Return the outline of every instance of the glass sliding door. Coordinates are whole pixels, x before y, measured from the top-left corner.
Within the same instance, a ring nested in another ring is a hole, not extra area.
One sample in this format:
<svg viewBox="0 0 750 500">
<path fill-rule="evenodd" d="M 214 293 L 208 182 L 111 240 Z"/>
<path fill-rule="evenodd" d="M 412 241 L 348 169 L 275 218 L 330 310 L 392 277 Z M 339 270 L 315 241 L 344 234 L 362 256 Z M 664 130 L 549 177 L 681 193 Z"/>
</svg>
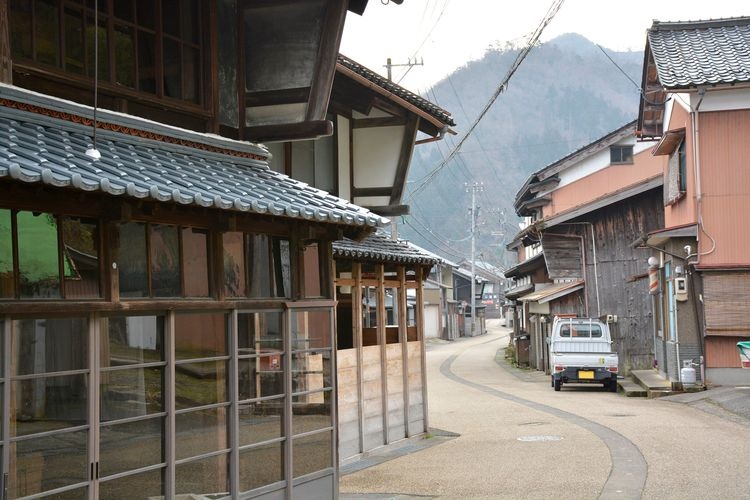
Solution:
<svg viewBox="0 0 750 500">
<path fill-rule="evenodd" d="M 278 483 L 283 487 L 284 474 L 286 398 L 285 371 L 285 348 L 282 311 L 238 313 L 237 355 L 238 359 L 238 435 L 239 457 L 239 490 L 244 492 Z"/>
<path fill-rule="evenodd" d="M 12 321 L 9 416 L 7 424 L 9 428 L 3 430 L 8 439 L 9 453 L 8 497 L 12 498 L 43 494 L 60 498 L 87 498 L 90 478 L 89 437 L 89 385 L 91 377 L 89 362 L 89 325 L 86 318 L 43 318 Z"/>
<path fill-rule="evenodd" d="M 175 494 L 214 495 L 229 494 L 229 411 L 231 398 L 228 390 L 229 374 L 229 354 L 227 316 L 222 313 L 197 313 L 193 314 L 176 314 L 174 324 L 174 347 L 175 381 L 174 396 L 175 418 L 174 428 L 175 458 Z"/>
<path fill-rule="evenodd" d="M 164 316 L 128 316 L 103 318 L 100 323 L 99 344 L 99 497 L 116 500 L 157 498 L 164 495 L 165 445 L 165 425 L 166 417 L 164 375 L 166 365 L 164 347 Z"/>
</svg>

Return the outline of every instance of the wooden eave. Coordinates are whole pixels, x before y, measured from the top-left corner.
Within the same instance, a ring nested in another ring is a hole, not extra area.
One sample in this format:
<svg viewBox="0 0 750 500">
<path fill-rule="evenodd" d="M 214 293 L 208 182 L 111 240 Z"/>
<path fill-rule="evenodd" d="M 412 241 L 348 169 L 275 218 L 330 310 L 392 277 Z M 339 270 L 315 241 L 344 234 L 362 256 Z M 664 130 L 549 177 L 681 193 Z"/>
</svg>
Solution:
<svg viewBox="0 0 750 500">
<path fill-rule="evenodd" d="M 641 89 L 642 93 L 639 105 L 639 111 L 636 129 L 636 136 L 642 140 L 649 140 L 661 137 L 663 130 L 663 125 L 666 97 L 667 93 L 660 83 L 658 77 L 658 71 L 647 39 L 644 58 Z"/>
<path fill-rule="evenodd" d="M 419 116 L 421 124 L 419 130 L 431 136 L 437 136 L 440 131 L 444 129 L 447 125 L 435 117 L 400 97 L 374 83 L 363 76 L 340 64 L 336 65 L 336 72 L 352 80 L 358 84 L 368 89 L 394 103 L 413 114 Z"/>
<path fill-rule="evenodd" d="M 666 155 L 670 155 L 674 152 L 685 137 L 685 128 L 667 131 L 662 137 L 658 144 L 653 149 L 652 154 L 655 156 Z"/>
</svg>

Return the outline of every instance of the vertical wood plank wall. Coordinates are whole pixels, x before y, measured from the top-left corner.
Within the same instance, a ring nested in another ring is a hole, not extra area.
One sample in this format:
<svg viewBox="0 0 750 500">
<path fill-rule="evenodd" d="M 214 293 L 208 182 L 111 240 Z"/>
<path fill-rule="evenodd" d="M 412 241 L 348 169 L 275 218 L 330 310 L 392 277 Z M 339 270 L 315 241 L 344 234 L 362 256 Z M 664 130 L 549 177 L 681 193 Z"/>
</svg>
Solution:
<svg viewBox="0 0 750 500">
<path fill-rule="evenodd" d="M 407 334 L 407 304 L 406 295 L 407 285 L 403 269 L 399 273 L 399 343 L 385 344 L 385 316 L 383 267 L 378 265 L 378 333 L 379 345 L 362 346 L 362 287 L 367 284 L 362 282 L 360 265 L 356 262 L 352 269 L 352 284 L 353 348 L 337 351 L 338 422 L 339 436 L 339 461 L 351 460 L 361 454 L 391 443 L 426 432 L 427 420 L 425 358 L 422 322 L 424 318 L 421 309 L 423 305 L 421 269 L 417 272 L 416 314 L 418 334 L 418 340 L 409 342 Z M 408 286 L 415 289 L 415 284 L 410 282 Z"/>
</svg>

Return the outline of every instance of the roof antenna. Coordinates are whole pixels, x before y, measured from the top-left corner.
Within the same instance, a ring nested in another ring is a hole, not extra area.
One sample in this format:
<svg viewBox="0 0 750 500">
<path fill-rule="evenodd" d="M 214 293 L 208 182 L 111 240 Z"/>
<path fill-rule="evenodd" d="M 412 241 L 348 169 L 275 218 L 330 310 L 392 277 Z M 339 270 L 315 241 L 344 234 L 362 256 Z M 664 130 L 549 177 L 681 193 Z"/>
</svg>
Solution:
<svg viewBox="0 0 750 500">
<path fill-rule="evenodd" d="M 94 0 L 94 89 L 93 124 L 93 146 L 85 151 L 85 155 L 89 157 L 95 161 L 101 159 L 101 154 L 97 147 L 97 118 L 98 96 L 98 0 Z"/>
</svg>

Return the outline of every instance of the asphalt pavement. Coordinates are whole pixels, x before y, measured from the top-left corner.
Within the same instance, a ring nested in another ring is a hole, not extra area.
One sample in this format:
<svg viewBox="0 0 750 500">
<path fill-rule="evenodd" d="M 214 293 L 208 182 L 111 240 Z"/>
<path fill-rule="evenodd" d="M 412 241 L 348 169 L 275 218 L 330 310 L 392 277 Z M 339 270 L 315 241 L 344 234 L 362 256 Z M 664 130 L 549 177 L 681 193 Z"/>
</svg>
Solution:
<svg viewBox="0 0 750 500">
<path fill-rule="evenodd" d="M 412 439 L 341 468 L 340 499 L 482 498 L 748 498 L 744 477 L 750 458 L 750 388 L 714 388 L 705 392 L 675 395 L 660 399 L 628 398 L 591 387 L 566 386 L 559 394 L 549 388 L 549 377 L 539 371 L 514 369 L 502 360 L 502 348 L 507 345 L 507 329 L 490 320 L 487 335 L 454 341 L 428 340 L 428 384 L 431 432 L 427 439 Z"/>
</svg>

